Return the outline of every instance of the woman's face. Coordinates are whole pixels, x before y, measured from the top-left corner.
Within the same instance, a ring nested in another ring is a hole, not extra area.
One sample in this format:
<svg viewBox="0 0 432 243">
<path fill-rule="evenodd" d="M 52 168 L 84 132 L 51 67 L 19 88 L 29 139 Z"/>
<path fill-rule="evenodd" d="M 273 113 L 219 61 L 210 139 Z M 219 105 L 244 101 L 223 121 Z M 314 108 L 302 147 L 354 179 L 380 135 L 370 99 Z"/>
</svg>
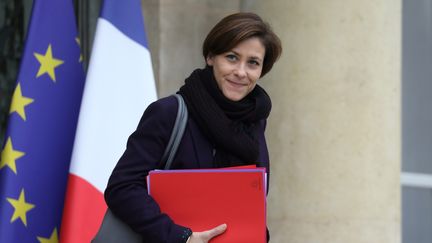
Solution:
<svg viewBox="0 0 432 243">
<path fill-rule="evenodd" d="M 258 37 L 253 37 L 239 43 L 239 44 L 229 51 L 221 54 L 208 57 L 206 61 L 209 66 L 213 66 L 214 75 L 220 90 L 221 90 L 225 97 L 233 101 L 238 101 L 242 99 L 253 90 L 257 81 L 261 75 L 263 62 L 265 54 L 265 48 Z"/>
</svg>

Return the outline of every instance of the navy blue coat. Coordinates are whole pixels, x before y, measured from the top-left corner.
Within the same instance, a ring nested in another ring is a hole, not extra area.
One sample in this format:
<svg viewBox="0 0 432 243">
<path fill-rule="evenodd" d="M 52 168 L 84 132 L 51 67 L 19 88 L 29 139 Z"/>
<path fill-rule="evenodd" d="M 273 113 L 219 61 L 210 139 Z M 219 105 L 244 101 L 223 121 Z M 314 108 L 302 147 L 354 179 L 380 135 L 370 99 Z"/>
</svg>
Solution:
<svg viewBox="0 0 432 243">
<path fill-rule="evenodd" d="M 187 226 L 181 226 L 174 223 L 168 215 L 161 213 L 158 204 L 147 193 L 146 177 L 149 171 L 164 167 L 160 160 L 170 137 L 177 113 L 178 104 L 174 95 L 161 99 L 151 104 L 144 113 L 135 132 L 131 134 L 128 140 L 126 150 L 118 162 L 109 180 L 104 196 L 108 206 L 114 214 L 129 225 L 137 232 L 142 235 L 146 242 L 159 243 L 171 243 L 184 242 L 184 236 L 187 232 Z M 201 132 L 194 120 L 189 116 L 186 129 L 171 167 L 173 169 L 214 168 L 213 161 L 213 146 Z M 266 167 L 269 173 L 269 158 L 264 133 L 266 121 L 259 121 L 259 126 L 255 126 L 258 131 L 260 148 L 259 160 L 260 166 Z"/>
</svg>

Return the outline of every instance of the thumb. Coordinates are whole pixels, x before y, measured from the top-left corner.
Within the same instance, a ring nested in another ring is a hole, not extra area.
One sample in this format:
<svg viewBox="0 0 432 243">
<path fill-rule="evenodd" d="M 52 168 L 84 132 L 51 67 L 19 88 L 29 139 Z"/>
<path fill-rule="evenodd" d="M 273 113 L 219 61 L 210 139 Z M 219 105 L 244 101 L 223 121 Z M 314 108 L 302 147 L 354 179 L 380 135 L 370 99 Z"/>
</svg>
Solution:
<svg viewBox="0 0 432 243">
<path fill-rule="evenodd" d="M 224 233 L 227 228 L 227 225 L 226 224 L 222 224 L 208 231 L 207 232 L 210 239 L 215 237 L 223 233 Z"/>
</svg>

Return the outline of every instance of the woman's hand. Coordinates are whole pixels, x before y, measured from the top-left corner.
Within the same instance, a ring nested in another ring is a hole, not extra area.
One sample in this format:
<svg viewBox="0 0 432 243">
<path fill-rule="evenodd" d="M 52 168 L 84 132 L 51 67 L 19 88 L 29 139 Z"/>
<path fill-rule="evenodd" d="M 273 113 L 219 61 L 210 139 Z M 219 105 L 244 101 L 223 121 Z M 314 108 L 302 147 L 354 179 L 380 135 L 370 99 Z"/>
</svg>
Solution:
<svg viewBox="0 0 432 243">
<path fill-rule="evenodd" d="M 188 243 L 206 243 L 211 239 L 225 232 L 227 226 L 225 223 L 207 231 L 199 232 L 193 232 L 193 234 L 192 234 L 187 242 Z"/>
</svg>

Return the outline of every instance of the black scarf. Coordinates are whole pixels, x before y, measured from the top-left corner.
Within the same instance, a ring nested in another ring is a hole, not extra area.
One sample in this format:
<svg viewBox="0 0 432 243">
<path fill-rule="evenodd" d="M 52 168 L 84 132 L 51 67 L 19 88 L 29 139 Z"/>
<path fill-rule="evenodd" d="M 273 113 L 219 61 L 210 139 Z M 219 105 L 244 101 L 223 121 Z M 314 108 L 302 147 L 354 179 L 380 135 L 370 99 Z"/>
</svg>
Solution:
<svg viewBox="0 0 432 243">
<path fill-rule="evenodd" d="M 259 145 L 256 126 L 257 122 L 268 117 L 271 109 L 271 101 L 264 89 L 257 85 L 246 97 L 239 101 L 232 101 L 226 98 L 220 90 L 214 77 L 212 67 L 207 66 L 205 69 L 196 69 L 192 73 L 185 81 L 185 85 L 180 88 L 179 92 L 184 98 L 190 115 L 198 125 L 200 129 L 213 145 L 216 150 L 214 161 L 217 167 L 233 166 L 258 163 L 259 154 Z"/>
</svg>

